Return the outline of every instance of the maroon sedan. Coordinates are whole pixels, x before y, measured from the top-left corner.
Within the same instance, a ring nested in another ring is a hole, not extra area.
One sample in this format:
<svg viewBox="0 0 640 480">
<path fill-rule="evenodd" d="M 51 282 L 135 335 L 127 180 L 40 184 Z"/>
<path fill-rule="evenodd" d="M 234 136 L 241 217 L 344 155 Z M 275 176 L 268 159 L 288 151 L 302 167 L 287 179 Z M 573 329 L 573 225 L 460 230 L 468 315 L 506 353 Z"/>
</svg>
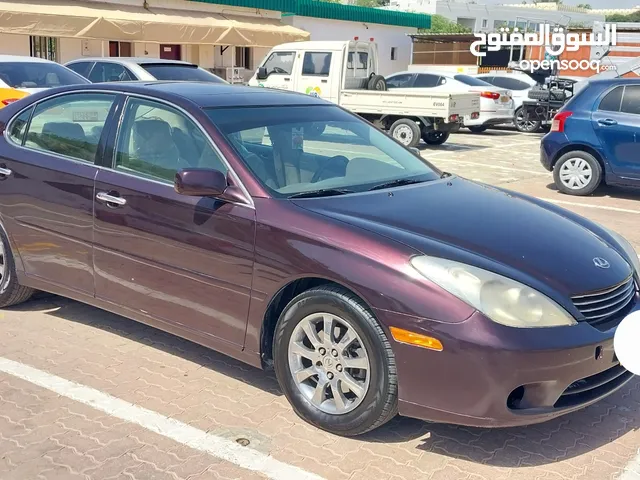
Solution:
<svg viewBox="0 0 640 480">
<path fill-rule="evenodd" d="M 378 427 L 398 413 L 429 420 L 490 427 L 536 423 L 582 408 L 612 393 L 632 378 L 613 355 L 613 334 L 622 318 L 637 307 L 638 257 L 621 236 L 583 218 L 542 201 L 444 173 L 369 124 L 334 105 L 311 96 L 226 85 L 162 82 L 84 85 L 39 92 L 0 111 L 0 188 L 1 254 L 0 307 L 26 301 L 35 289 L 64 295 L 174 333 L 258 367 L 274 368 L 281 386 L 297 413 L 313 425 L 341 435 L 357 435 Z"/>
</svg>

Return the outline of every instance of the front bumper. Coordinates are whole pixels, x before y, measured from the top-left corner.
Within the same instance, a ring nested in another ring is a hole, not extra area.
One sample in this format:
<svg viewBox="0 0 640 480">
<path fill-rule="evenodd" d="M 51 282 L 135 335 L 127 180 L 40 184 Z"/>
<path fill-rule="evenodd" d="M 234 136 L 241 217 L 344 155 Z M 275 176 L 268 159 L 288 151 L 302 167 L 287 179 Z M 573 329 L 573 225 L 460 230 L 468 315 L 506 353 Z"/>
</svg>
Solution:
<svg viewBox="0 0 640 480">
<path fill-rule="evenodd" d="M 583 322 L 576 326 L 535 329 L 518 329 L 500 326 L 477 311 L 466 321 L 455 324 L 444 324 L 425 320 L 414 323 L 413 327 L 442 341 L 445 350 L 438 352 L 393 342 L 399 381 L 399 411 L 401 415 L 432 421 L 482 427 L 498 427 L 517 426 L 538 423 L 581 409 L 613 393 L 631 379 L 632 375 L 619 365 L 614 355 L 613 344 L 614 329 L 604 333 Z M 405 323 L 407 319 L 394 319 L 391 313 L 381 312 L 387 317 L 383 319 L 386 325 Z M 636 298 L 634 309 L 639 309 Z"/>
</svg>

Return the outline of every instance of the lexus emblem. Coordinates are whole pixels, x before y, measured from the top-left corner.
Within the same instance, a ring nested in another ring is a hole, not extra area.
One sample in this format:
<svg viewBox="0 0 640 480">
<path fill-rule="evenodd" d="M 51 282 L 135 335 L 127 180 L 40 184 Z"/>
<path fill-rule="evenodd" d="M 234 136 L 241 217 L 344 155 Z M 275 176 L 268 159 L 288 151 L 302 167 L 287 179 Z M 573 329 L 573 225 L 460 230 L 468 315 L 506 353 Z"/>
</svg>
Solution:
<svg viewBox="0 0 640 480">
<path fill-rule="evenodd" d="M 594 257 L 593 260 L 594 265 L 599 268 L 606 269 L 610 267 L 610 266 L 609 262 L 605 259 L 600 257 Z"/>
</svg>

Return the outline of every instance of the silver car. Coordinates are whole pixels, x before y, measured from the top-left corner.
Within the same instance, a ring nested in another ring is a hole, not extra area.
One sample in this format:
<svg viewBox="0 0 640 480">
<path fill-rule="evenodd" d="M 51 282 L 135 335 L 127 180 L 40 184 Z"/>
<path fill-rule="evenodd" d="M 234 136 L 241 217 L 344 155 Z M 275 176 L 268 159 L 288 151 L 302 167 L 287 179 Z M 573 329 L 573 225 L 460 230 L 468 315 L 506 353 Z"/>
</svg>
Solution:
<svg viewBox="0 0 640 480">
<path fill-rule="evenodd" d="M 141 57 L 97 57 L 95 58 L 82 58 L 66 63 L 65 66 L 86 78 L 93 83 L 128 81 L 134 81 L 138 80 L 145 81 L 163 80 L 176 81 L 196 81 L 214 83 L 228 83 L 223 79 L 194 64 L 183 61 Z"/>
</svg>

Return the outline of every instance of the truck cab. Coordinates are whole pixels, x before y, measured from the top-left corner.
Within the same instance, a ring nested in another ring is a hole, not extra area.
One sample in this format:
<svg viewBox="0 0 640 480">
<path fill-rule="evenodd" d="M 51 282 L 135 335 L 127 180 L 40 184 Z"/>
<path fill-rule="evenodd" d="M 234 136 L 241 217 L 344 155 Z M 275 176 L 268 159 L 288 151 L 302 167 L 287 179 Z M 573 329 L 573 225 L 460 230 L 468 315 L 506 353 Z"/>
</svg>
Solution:
<svg viewBox="0 0 640 480">
<path fill-rule="evenodd" d="M 365 89 L 372 73 L 375 73 L 378 63 L 377 47 L 375 43 L 352 40 L 353 41 L 319 41 L 299 42 L 283 44 L 273 48 L 249 82 L 249 85 L 287 90 L 317 96 L 339 104 L 341 89 Z"/>
</svg>

